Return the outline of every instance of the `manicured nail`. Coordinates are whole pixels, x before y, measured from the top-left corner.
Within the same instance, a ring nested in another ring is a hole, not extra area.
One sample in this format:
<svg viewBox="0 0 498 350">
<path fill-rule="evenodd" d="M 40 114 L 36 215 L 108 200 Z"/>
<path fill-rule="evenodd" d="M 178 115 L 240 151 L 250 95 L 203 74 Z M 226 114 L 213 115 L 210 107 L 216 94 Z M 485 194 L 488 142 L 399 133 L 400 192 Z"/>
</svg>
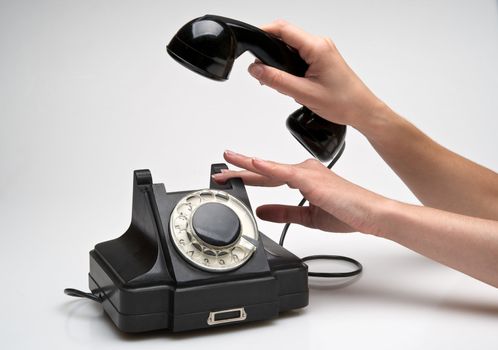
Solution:
<svg viewBox="0 0 498 350">
<path fill-rule="evenodd" d="M 225 150 L 225 154 L 235 156 L 239 154 L 235 152 L 230 150 Z"/>
<path fill-rule="evenodd" d="M 264 70 L 261 64 L 257 63 L 254 63 L 250 65 L 248 69 L 249 72 L 254 78 L 259 79 L 262 75 Z"/>
<path fill-rule="evenodd" d="M 215 182 L 219 184 L 223 184 L 227 181 L 225 179 L 219 178 L 218 177 L 213 175 L 212 177 Z M 220 175 L 222 174 L 217 174 Z"/>
</svg>

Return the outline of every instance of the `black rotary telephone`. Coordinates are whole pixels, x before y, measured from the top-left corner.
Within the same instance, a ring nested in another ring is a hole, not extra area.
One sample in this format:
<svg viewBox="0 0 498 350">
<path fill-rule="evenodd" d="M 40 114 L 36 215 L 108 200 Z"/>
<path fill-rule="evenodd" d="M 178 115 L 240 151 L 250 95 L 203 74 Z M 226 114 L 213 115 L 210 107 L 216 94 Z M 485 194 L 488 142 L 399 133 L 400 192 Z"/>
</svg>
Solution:
<svg viewBox="0 0 498 350">
<path fill-rule="evenodd" d="M 133 179 L 133 199 L 131 224 L 126 232 L 118 238 L 97 244 L 90 254 L 89 293 L 67 288 L 64 293 L 74 296 L 84 297 L 101 303 L 106 312 L 120 330 L 127 332 L 141 332 L 160 329 L 181 331 L 274 318 L 281 312 L 303 307 L 308 304 L 308 276 L 329 277 L 348 277 L 358 275 L 362 270 L 361 264 L 348 257 L 323 255 L 299 258 L 282 247 L 289 224 L 285 226 L 278 245 L 258 230 L 244 185 L 240 178 L 235 178 L 222 185 L 211 180 L 209 188 L 191 191 L 167 192 L 163 184 L 154 184 L 149 170 L 136 170 Z M 307 66 L 296 51 L 278 39 L 254 27 L 238 21 L 218 16 L 207 15 L 187 23 L 173 38 L 167 48 L 171 56 L 190 69 L 207 77 L 217 80 L 227 80 L 234 59 L 248 49 L 263 62 L 293 74 L 304 76 Z M 345 126 L 329 122 L 303 107 L 288 116 L 287 125 L 292 134 L 315 156 L 322 161 L 331 160 L 329 168 L 333 166 L 344 150 Z M 355 271 L 333 273 L 309 272 L 305 262 L 314 259 L 344 260 L 356 266 Z M 211 175 L 228 168 L 225 164 L 212 164 Z"/>
<path fill-rule="evenodd" d="M 307 266 L 297 257 L 267 237 L 258 230 L 242 179 L 233 179 L 224 184 L 218 184 L 211 179 L 209 188 L 198 190 L 167 193 L 164 184 L 153 184 L 149 170 L 138 170 L 134 172 L 132 218 L 128 229 L 121 237 L 97 244 L 90 254 L 89 282 L 91 294 L 72 289 L 65 289 L 66 294 L 88 298 L 102 303 L 104 309 L 119 329 L 126 332 L 140 332 L 161 329 L 180 331 L 212 327 L 233 323 L 240 323 L 277 317 L 280 312 L 306 306 L 308 302 Z M 225 164 L 212 164 L 211 175 L 228 168 Z"/>
</svg>

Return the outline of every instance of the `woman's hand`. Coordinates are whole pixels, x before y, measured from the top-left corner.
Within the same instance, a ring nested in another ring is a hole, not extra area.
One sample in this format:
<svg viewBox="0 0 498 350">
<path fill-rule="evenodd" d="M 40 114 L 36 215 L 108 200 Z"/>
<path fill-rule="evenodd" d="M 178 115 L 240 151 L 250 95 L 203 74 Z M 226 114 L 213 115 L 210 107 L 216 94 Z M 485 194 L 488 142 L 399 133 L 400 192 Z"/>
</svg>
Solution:
<svg viewBox="0 0 498 350">
<path fill-rule="evenodd" d="M 286 184 L 291 188 L 298 189 L 309 202 L 309 206 L 303 207 L 280 205 L 263 205 L 257 209 L 257 216 L 264 220 L 282 223 L 295 223 L 310 227 L 333 232 L 350 232 L 357 231 L 376 234 L 376 216 L 380 209 L 387 204 L 389 200 L 351 183 L 336 175 L 316 160 L 310 159 L 296 165 L 288 165 L 247 157 L 227 150 L 224 154 L 226 161 L 234 165 L 246 169 L 239 171 L 229 170 L 213 175 L 214 180 L 221 183 L 235 177 L 241 177 L 246 185 L 275 187 Z"/>
<path fill-rule="evenodd" d="M 298 77 L 263 64 L 257 61 L 249 66 L 250 74 L 264 84 L 292 97 L 299 103 L 306 106 L 319 115 L 333 122 L 349 125 L 361 130 L 362 126 L 380 110 L 384 108 L 384 104 L 371 92 L 346 63 L 333 43 L 330 39 L 311 35 L 284 21 L 280 20 L 262 27 L 262 29 L 276 36 L 292 47 L 298 50 L 301 57 L 308 63 L 309 67 L 304 77 Z"/>
<path fill-rule="evenodd" d="M 262 28 L 298 50 L 302 58 L 310 65 L 304 77 L 297 77 L 260 63 L 254 63 L 249 68 L 250 73 L 264 84 L 292 97 L 298 102 L 306 106 L 319 115 L 333 122 L 353 126 L 366 136 L 375 149 L 424 205 L 466 215 L 498 220 L 498 175 L 494 172 L 476 164 L 446 149 L 432 140 L 410 123 L 392 111 L 371 92 L 348 66 L 330 39 L 311 35 L 284 21 L 277 21 Z"/>
<path fill-rule="evenodd" d="M 488 220 L 456 214 L 427 207 L 411 205 L 388 199 L 351 183 L 333 173 L 316 160 L 308 160 L 302 163 L 290 165 L 256 159 L 226 151 L 223 156 L 229 163 L 245 169 L 241 171 L 228 170 L 223 173 L 212 175 L 216 182 L 224 182 L 234 177 L 241 177 L 246 185 L 267 186 L 277 186 L 285 184 L 292 188 L 299 189 L 303 195 L 310 203 L 310 207 L 300 207 L 280 205 L 265 205 L 257 208 L 257 215 L 262 219 L 275 222 L 290 222 L 328 231 L 339 232 L 357 231 L 372 234 L 392 240 L 424 255 L 492 285 L 498 288 L 498 221 Z"/>
</svg>

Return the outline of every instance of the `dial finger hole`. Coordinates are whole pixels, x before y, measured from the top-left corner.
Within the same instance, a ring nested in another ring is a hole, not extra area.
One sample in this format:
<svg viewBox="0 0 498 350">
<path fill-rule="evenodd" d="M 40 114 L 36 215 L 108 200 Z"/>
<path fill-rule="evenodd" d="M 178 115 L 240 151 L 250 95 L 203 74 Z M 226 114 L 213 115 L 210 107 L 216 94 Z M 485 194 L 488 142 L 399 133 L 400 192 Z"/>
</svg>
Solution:
<svg viewBox="0 0 498 350">
<path fill-rule="evenodd" d="M 180 217 L 176 218 L 174 223 L 175 227 L 176 228 L 180 230 L 185 230 L 187 227 L 188 223 L 188 219 L 184 216 L 178 216 Z"/>
<path fill-rule="evenodd" d="M 181 215 L 183 216 L 187 216 L 187 217 L 191 215 L 192 209 L 192 204 L 188 203 L 184 203 L 177 208 L 177 212 Z"/>
<path fill-rule="evenodd" d="M 224 193 L 216 193 L 215 195 L 216 199 L 223 201 L 228 201 L 229 199 L 228 194 Z"/>
<path fill-rule="evenodd" d="M 200 195 L 202 201 L 204 202 L 208 201 L 212 201 L 214 198 L 214 196 L 212 192 L 202 192 Z"/>
<path fill-rule="evenodd" d="M 233 260 L 238 262 L 239 261 L 243 260 L 246 254 L 244 250 L 243 249 L 239 247 L 234 247 L 231 252 Z"/>
<path fill-rule="evenodd" d="M 193 237 L 191 233 L 187 230 L 188 231 L 184 231 L 186 232 L 186 236 L 189 241 L 193 241 Z"/>
<path fill-rule="evenodd" d="M 216 256 L 215 252 L 211 250 L 207 249 L 205 249 L 204 252 L 204 254 L 211 256 L 214 256 L 212 257 Z"/>
<path fill-rule="evenodd" d="M 192 242 L 192 246 L 199 251 L 203 252 L 202 251 L 202 246 L 197 242 Z"/>
<path fill-rule="evenodd" d="M 185 200 L 191 205 L 192 208 L 200 204 L 201 200 L 200 196 L 196 195 L 194 195 L 189 197 Z"/>
</svg>

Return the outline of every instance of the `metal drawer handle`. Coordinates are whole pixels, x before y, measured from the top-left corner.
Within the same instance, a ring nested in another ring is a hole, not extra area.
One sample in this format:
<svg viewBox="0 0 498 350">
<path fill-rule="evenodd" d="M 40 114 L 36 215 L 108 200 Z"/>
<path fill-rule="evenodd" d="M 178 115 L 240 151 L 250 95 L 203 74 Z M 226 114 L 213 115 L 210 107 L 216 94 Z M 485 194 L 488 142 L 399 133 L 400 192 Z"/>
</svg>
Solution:
<svg viewBox="0 0 498 350">
<path fill-rule="evenodd" d="M 208 325 L 214 325 L 233 322 L 242 321 L 246 319 L 247 315 L 244 308 L 237 308 L 235 309 L 231 309 L 218 311 L 214 312 L 210 312 L 207 322 Z"/>
</svg>

